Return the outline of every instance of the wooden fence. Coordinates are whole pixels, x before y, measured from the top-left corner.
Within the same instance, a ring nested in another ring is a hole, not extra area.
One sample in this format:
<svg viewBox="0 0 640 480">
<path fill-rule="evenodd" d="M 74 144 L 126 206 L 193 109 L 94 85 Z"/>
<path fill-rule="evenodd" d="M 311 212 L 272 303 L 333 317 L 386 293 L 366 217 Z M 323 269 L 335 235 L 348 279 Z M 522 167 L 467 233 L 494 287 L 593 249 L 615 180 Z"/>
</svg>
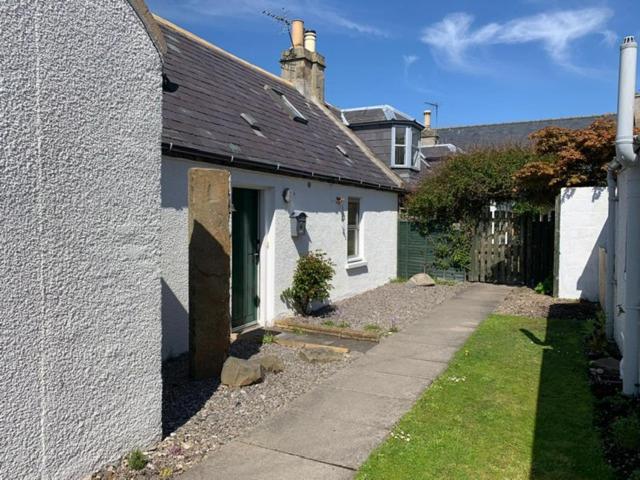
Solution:
<svg viewBox="0 0 640 480">
<path fill-rule="evenodd" d="M 543 215 L 518 215 L 510 211 L 501 210 L 487 211 L 477 224 L 473 241 L 470 270 L 468 277 L 470 281 L 494 283 L 535 285 L 553 275 L 554 243 L 554 213 Z"/>
<path fill-rule="evenodd" d="M 467 278 L 465 270 L 447 269 L 448 270 L 437 269 L 434 264 L 435 258 L 434 251 L 435 245 L 441 236 L 439 233 L 432 233 L 428 235 L 422 235 L 416 225 L 409 221 L 401 220 L 398 224 L 398 261 L 397 274 L 398 278 L 409 278 L 415 274 L 424 272 L 429 273 L 432 277 L 450 280 L 463 281 Z"/>
</svg>

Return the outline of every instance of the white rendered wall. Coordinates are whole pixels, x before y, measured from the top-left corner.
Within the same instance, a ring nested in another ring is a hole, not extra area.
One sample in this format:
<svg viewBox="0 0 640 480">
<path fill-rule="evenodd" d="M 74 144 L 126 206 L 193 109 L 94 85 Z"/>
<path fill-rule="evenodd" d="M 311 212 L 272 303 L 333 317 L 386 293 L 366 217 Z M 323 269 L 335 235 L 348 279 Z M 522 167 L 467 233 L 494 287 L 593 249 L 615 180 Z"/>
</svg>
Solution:
<svg viewBox="0 0 640 480">
<path fill-rule="evenodd" d="M 562 188 L 560 195 L 559 232 L 558 293 L 559 298 L 582 299 L 593 301 L 598 301 L 599 289 L 598 248 L 606 243 L 606 229 L 608 210 L 608 198 L 607 189 L 602 187 L 579 187 L 577 188 Z"/>
<path fill-rule="evenodd" d="M 78 479 L 135 447 L 143 447 L 161 436 L 161 396 L 159 238 L 161 99 L 161 60 L 140 19 L 126 0 L 79 1 L 9 0 L 0 3 L 0 254 L 0 350 L 3 356 L 0 377 L 0 477 L 16 479 Z"/>
<path fill-rule="evenodd" d="M 257 188 L 261 190 L 261 227 L 265 238 L 261 246 L 259 281 L 261 302 L 259 316 L 261 325 L 270 325 L 276 317 L 289 311 L 280 298 L 281 292 L 290 286 L 297 259 L 307 251 L 319 249 L 324 250 L 336 265 L 331 299 L 335 301 L 382 285 L 396 276 L 397 263 L 397 195 L 392 193 L 231 168 L 231 182 L 233 187 Z M 162 167 L 162 211 L 163 353 L 164 359 L 188 351 L 188 245 L 187 173 L 189 168 L 224 168 L 219 166 L 164 156 Z M 347 200 L 348 196 L 360 198 L 362 215 L 361 232 L 361 246 L 367 266 L 347 270 L 346 221 Z M 289 214 L 293 209 L 307 212 L 307 235 L 299 239 L 291 238 Z M 282 199 L 283 188 L 290 188 L 296 193 L 293 202 L 288 206 Z M 344 205 L 336 204 L 336 197 L 343 197 Z"/>
</svg>

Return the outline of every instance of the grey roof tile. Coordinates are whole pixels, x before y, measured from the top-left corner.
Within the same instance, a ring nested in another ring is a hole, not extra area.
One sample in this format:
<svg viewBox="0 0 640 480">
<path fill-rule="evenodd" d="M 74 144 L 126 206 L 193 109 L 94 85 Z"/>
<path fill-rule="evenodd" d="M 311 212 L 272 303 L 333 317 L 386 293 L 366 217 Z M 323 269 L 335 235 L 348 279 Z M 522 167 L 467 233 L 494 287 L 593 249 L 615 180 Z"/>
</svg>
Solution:
<svg viewBox="0 0 640 480">
<path fill-rule="evenodd" d="M 353 182 L 363 182 L 388 188 L 401 188 L 399 181 L 370 157 L 330 113 L 307 99 L 289 84 L 219 49 L 210 46 L 164 21 L 159 21 L 168 46 L 165 58 L 164 73 L 178 88 L 174 92 L 165 91 L 163 98 L 163 142 L 205 155 L 230 156 L 265 165 L 279 165 L 299 172 L 337 178 Z M 309 122 L 305 124 L 291 119 L 288 112 L 265 90 L 265 86 L 279 90 Z M 242 117 L 243 112 L 254 118 L 264 137 L 255 134 L 251 127 Z M 338 144 L 348 153 L 348 157 L 339 152 Z"/>
<path fill-rule="evenodd" d="M 453 144 L 465 150 L 481 147 L 502 146 L 510 144 L 521 145 L 526 145 L 530 143 L 528 135 L 547 126 L 554 126 L 575 129 L 584 128 L 603 116 L 611 116 L 611 113 L 599 116 L 593 116 L 573 117 L 506 123 L 441 128 L 437 129 L 440 144 Z"/>
</svg>

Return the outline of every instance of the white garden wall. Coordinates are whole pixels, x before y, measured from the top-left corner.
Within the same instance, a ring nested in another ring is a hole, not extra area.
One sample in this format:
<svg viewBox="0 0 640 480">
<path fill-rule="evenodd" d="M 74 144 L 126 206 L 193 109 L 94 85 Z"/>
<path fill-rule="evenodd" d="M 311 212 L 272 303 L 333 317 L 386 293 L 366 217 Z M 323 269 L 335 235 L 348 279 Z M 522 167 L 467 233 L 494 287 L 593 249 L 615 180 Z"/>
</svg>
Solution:
<svg viewBox="0 0 640 480">
<path fill-rule="evenodd" d="M 606 188 L 600 187 L 579 187 L 577 188 L 563 188 L 559 196 L 556 215 L 556 220 L 559 224 L 559 238 L 557 255 L 558 275 L 558 290 L 557 294 L 560 298 L 579 299 L 597 301 L 599 296 L 598 248 L 606 243 L 606 231 L 608 208 L 608 196 Z"/>
<path fill-rule="evenodd" d="M 0 251 L 0 350 L 3 356 L 0 377 L 0 477 L 15 479 L 78 479 L 133 448 L 148 445 L 161 436 L 161 397 L 159 240 L 161 100 L 161 60 L 139 16 L 126 0 L 79 1 L 12 0 L 0 2 Z"/>
<path fill-rule="evenodd" d="M 232 187 L 256 188 L 261 191 L 263 240 L 261 247 L 259 282 L 260 299 L 259 322 L 263 325 L 270 325 L 277 316 L 287 312 L 287 308 L 280 299 L 280 293 L 290 285 L 297 260 L 301 254 L 317 249 L 324 250 L 336 265 L 336 274 L 333 281 L 332 300 L 348 297 L 383 284 L 396 276 L 397 260 L 397 195 L 393 193 L 231 168 Z M 163 339 L 163 357 L 168 358 L 188 351 L 188 244 L 187 173 L 189 168 L 223 168 L 219 166 L 164 156 L 162 167 L 162 221 Z M 347 269 L 346 222 L 347 197 L 360 197 L 362 216 L 362 249 L 367 264 L 357 269 Z M 289 214 L 293 209 L 307 212 L 307 235 L 299 239 L 291 238 Z M 285 205 L 281 191 L 289 187 L 296 193 L 293 202 Z M 336 197 L 344 197 L 344 205 L 336 204 Z"/>
</svg>

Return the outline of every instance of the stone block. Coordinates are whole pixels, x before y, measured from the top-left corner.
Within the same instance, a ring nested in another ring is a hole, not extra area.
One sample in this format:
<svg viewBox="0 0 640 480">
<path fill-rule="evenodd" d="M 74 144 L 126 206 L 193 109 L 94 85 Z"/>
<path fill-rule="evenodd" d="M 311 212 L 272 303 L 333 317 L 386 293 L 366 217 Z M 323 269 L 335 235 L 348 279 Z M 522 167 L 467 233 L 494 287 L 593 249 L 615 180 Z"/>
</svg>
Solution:
<svg viewBox="0 0 640 480">
<path fill-rule="evenodd" d="M 240 387 L 250 385 L 259 381 L 262 380 L 262 368 L 259 362 L 245 360 L 234 357 L 228 357 L 224 363 L 221 374 L 221 382 L 226 385 L 233 387 Z"/>
<path fill-rule="evenodd" d="M 193 378 L 207 378 L 219 375 L 229 351 L 230 343 L 230 256 L 231 252 L 230 219 L 230 173 L 223 170 L 194 168 L 189 170 L 189 328 L 190 372 Z"/>
</svg>

